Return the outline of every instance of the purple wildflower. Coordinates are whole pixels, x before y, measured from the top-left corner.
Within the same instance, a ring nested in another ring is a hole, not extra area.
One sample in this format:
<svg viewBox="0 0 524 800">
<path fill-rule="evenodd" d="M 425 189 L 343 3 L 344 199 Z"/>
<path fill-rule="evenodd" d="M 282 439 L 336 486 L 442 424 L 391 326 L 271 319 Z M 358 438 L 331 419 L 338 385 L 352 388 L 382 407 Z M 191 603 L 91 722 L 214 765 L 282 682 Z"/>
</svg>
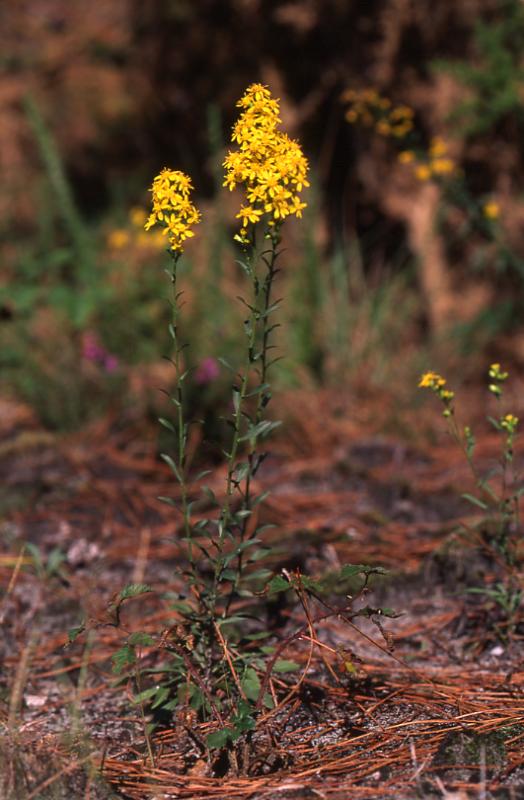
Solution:
<svg viewBox="0 0 524 800">
<path fill-rule="evenodd" d="M 102 366 L 106 372 L 113 372 L 118 369 L 119 363 L 117 357 L 106 350 L 100 342 L 96 333 L 87 330 L 82 337 L 82 357 L 86 360 Z"/>
<path fill-rule="evenodd" d="M 212 357 L 205 357 L 200 363 L 195 371 L 194 376 L 195 383 L 201 385 L 208 384 L 216 380 L 220 373 L 220 368 L 216 359 Z"/>
<path fill-rule="evenodd" d="M 107 373 L 111 373 L 116 371 L 119 366 L 119 362 L 117 357 L 111 354 L 107 354 L 104 360 L 104 367 Z"/>
<path fill-rule="evenodd" d="M 87 360 L 99 363 L 106 357 L 106 351 L 100 344 L 97 336 L 92 332 L 84 332 L 82 339 L 82 357 Z"/>
</svg>

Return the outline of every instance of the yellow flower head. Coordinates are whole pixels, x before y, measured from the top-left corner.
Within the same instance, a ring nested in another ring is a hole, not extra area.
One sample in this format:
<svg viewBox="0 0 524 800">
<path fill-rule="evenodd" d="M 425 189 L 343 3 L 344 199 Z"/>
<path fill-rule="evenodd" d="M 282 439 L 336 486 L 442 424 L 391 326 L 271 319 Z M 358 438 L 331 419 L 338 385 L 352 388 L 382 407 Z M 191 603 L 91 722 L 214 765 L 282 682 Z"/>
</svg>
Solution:
<svg viewBox="0 0 524 800">
<path fill-rule="evenodd" d="M 126 247 L 129 243 L 130 238 L 127 230 L 120 228 L 116 228 L 109 233 L 107 240 L 109 247 L 114 250 L 118 250 Z"/>
<path fill-rule="evenodd" d="M 440 137 L 434 137 L 430 143 L 429 153 L 432 158 L 440 158 L 447 153 L 447 146 L 445 141 Z"/>
<path fill-rule="evenodd" d="M 129 212 L 129 218 L 132 225 L 138 228 L 142 228 L 147 220 L 147 213 L 144 208 L 138 207 L 132 207 Z"/>
<path fill-rule="evenodd" d="M 376 127 L 376 131 L 381 135 L 386 137 L 391 135 L 394 129 L 388 121 L 383 119 L 378 121 Z"/>
<path fill-rule="evenodd" d="M 502 418 L 500 422 L 501 427 L 506 430 L 511 434 L 515 433 L 519 422 L 519 418 L 514 415 L 509 413 Z"/>
<path fill-rule="evenodd" d="M 185 240 L 194 236 L 191 227 L 200 221 L 200 213 L 190 200 L 190 194 L 193 188 L 191 180 L 185 173 L 164 168 L 154 180 L 151 190 L 153 197 L 153 210 L 144 226 L 147 231 L 155 224 L 160 224 L 163 229 L 163 234 L 167 236 L 172 251 L 182 252 Z"/>
<path fill-rule="evenodd" d="M 491 379 L 502 382 L 508 379 L 509 373 L 506 371 L 502 371 L 500 363 L 494 363 L 490 365 L 488 374 Z"/>
<path fill-rule="evenodd" d="M 245 236 L 247 224 L 256 224 L 266 213 L 269 218 L 268 225 L 279 225 L 289 215 L 300 216 L 306 205 L 299 199 L 303 188 L 309 186 L 307 179 L 308 163 L 298 143 L 279 130 L 279 102 L 272 97 L 268 88 L 260 84 L 252 84 L 237 104 L 243 110 L 233 129 L 232 140 L 239 148 L 229 152 L 224 162 L 225 172 L 224 185 L 232 190 L 238 186 L 244 187 L 247 201 L 236 216 L 242 221 L 242 235 Z"/>
<path fill-rule="evenodd" d="M 421 163 L 416 167 L 415 171 L 415 175 L 418 180 L 423 181 L 428 181 L 431 177 L 431 169 L 426 163 Z"/>
<path fill-rule="evenodd" d="M 433 174 L 438 175 L 442 175 L 449 174 L 455 171 L 455 163 L 453 159 L 439 157 L 432 160 L 431 165 L 431 170 Z"/>
<path fill-rule="evenodd" d="M 419 384 L 419 388 L 429 388 L 433 390 L 437 389 L 442 389 L 446 383 L 446 379 L 445 379 L 437 373 L 432 371 L 430 371 L 423 374 L 420 379 Z"/>
<path fill-rule="evenodd" d="M 437 373 L 431 371 L 423 374 L 418 384 L 420 388 L 428 388 L 436 394 L 444 406 L 443 417 L 450 418 L 454 413 L 453 401 L 455 396 L 453 391 L 445 388 L 447 381 L 442 376 Z"/>
<path fill-rule="evenodd" d="M 493 220 L 497 219 L 500 215 L 500 209 L 499 204 L 493 201 L 489 201 L 483 205 L 483 213 L 486 218 Z"/>
</svg>

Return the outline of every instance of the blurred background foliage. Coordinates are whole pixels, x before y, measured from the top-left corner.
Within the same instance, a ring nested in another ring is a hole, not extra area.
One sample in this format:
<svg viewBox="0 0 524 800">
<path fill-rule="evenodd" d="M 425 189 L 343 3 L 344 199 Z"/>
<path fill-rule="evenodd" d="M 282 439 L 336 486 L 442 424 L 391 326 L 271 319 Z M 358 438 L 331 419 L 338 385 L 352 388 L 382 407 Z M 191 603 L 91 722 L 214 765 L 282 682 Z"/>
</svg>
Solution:
<svg viewBox="0 0 524 800">
<path fill-rule="evenodd" d="M 283 387 L 331 387 L 339 391 L 396 391 L 400 398 L 411 395 L 418 372 L 443 355 L 467 381 L 490 356 L 524 364 L 523 316 L 524 5 L 518 0 L 322 0 L 157 0 L 107 0 L 88 6 L 80 0 L 18 0 L 0 6 L 0 364 L 2 389 L 31 403 L 47 427 L 72 430 L 111 408 L 131 418 L 151 412 L 172 375 L 160 355 L 168 351 L 164 241 L 143 229 L 151 180 L 163 165 L 188 172 L 195 183 L 204 220 L 184 259 L 183 276 L 186 304 L 183 335 L 192 345 L 186 352 L 192 371 L 190 402 L 195 414 L 212 426 L 227 401 L 230 380 L 217 361 L 222 354 L 235 361 L 241 308 L 235 301 L 240 280 L 232 238 L 239 198 L 222 190 L 221 166 L 237 101 L 249 83 L 261 80 L 281 99 L 284 127 L 302 142 L 311 162 L 312 182 L 305 221 L 287 225 L 280 293 L 286 298 L 280 340 L 285 357 L 278 367 L 278 380 Z M 391 128 L 392 109 L 408 109 L 411 128 L 398 136 Z"/>
</svg>

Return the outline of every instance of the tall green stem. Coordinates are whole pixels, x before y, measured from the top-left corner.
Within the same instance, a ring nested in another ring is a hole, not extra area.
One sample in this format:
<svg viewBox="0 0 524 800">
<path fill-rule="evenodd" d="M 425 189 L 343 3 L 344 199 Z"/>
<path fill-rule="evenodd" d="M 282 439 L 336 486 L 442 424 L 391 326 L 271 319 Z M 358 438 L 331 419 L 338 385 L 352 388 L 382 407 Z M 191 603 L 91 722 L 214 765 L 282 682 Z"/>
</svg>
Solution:
<svg viewBox="0 0 524 800">
<path fill-rule="evenodd" d="M 175 394 L 169 397 L 176 407 L 177 467 L 176 476 L 180 486 L 184 529 L 188 550 L 188 558 L 191 569 L 194 575 L 194 557 L 191 526 L 190 521 L 190 509 L 188 501 L 188 492 L 186 468 L 187 424 L 184 416 L 183 389 L 186 373 L 182 371 L 182 364 L 181 355 L 184 347 L 180 343 L 178 334 L 179 300 L 180 295 L 177 291 L 177 266 L 180 255 L 179 251 L 169 250 L 172 261 L 171 268 L 168 272 L 171 283 L 171 300 L 172 316 L 169 330 L 173 344 L 173 354 L 172 361 L 176 374 Z"/>
<path fill-rule="evenodd" d="M 272 246 L 268 253 L 262 254 L 261 259 L 266 266 L 266 273 L 262 284 L 257 272 L 257 256 L 255 242 L 252 242 L 245 270 L 251 282 L 251 295 L 249 303 L 245 304 L 249 311 L 249 316 L 244 325 L 247 337 L 247 350 L 245 363 L 240 375 L 240 381 L 233 394 L 234 408 L 232 419 L 233 434 L 231 448 L 228 454 L 226 494 L 219 521 L 218 553 L 211 602 L 211 611 L 215 609 L 218 590 L 225 568 L 223 553 L 227 535 L 233 540 L 233 545 L 241 545 L 245 541 L 249 516 L 252 509 L 252 481 L 260 462 L 257 458 L 259 435 L 257 427 L 262 420 L 263 412 L 271 397 L 266 385 L 269 362 L 270 336 L 274 326 L 270 325 L 271 303 L 271 290 L 276 270 L 277 248 L 279 240 L 278 231 L 271 235 Z M 253 432 L 250 437 L 242 489 L 239 471 L 238 456 L 240 444 L 244 438 L 242 422 L 246 419 Z M 243 564 L 243 549 L 236 558 L 236 576 L 226 602 L 224 614 L 228 611 L 234 591 L 241 577 Z M 242 494 L 241 515 L 236 521 L 230 505 L 236 488 Z M 256 395 L 256 407 L 250 415 L 245 406 L 249 397 Z M 259 377 L 256 387 L 250 387 L 250 379 L 254 370 Z M 238 528 L 238 536 L 234 536 L 232 527 Z"/>
<path fill-rule="evenodd" d="M 271 292 L 276 271 L 277 250 L 280 239 L 279 232 L 275 232 L 271 239 L 272 243 L 268 258 L 264 257 L 267 270 L 262 290 L 262 308 L 259 316 L 261 344 L 259 355 L 260 365 L 257 370 L 259 378 L 256 395 L 257 399 L 254 420 L 255 428 L 262 421 L 263 413 L 271 398 L 271 393 L 266 385 L 269 365 L 270 336 L 275 326 L 270 324 L 271 306 Z M 248 471 L 246 476 L 242 510 L 251 510 L 252 503 L 251 490 L 252 480 L 255 476 L 261 461 L 256 459 L 258 446 L 258 436 L 256 433 L 251 440 L 248 455 Z M 243 563 L 243 551 L 238 554 L 237 567 L 237 574 L 235 585 L 239 583 L 242 573 Z M 244 516 L 240 537 L 241 543 L 245 540 L 249 516 Z"/>
</svg>

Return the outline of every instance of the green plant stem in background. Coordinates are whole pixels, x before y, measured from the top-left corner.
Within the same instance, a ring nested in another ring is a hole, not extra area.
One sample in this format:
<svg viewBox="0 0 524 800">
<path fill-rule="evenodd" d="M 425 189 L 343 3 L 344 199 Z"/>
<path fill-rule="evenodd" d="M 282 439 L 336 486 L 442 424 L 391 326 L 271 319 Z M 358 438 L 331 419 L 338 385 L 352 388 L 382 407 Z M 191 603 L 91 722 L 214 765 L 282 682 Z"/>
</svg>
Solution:
<svg viewBox="0 0 524 800">
<path fill-rule="evenodd" d="M 78 269 L 78 276 L 84 286 L 88 286 L 92 283 L 91 276 L 94 264 L 94 254 L 90 238 L 74 199 L 59 152 L 51 132 L 47 126 L 36 101 L 31 95 L 27 95 L 24 102 L 26 114 L 36 139 L 49 182 L 54 194 L 63 223 L 72 244 Z"/>
</svg>

